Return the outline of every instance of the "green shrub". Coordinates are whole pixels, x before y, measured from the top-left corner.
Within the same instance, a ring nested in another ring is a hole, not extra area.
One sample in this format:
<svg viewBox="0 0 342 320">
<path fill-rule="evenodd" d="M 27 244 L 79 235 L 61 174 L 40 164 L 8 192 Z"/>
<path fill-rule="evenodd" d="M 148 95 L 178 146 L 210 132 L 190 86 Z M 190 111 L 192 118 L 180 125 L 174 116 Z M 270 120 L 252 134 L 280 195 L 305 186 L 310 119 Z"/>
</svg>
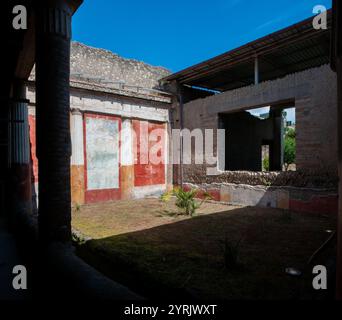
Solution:
<svg viewBox="0 0 342 320">
<path fill-rule="evenodd" d="M 189 190 L 191 191 L 186 191 L 181 188 L 175 188 L 173 192 L 173 193 L 176 198 L 176 206 L 184 211 L 184 214 L 192 217 L 195 213 L 197 209 L 199 209 L 204 202 L 204 201 L 212 199 L 212 198 L 206 191 L 204 194 L 204 198 L 199 204 L 195 199 L 198 193 L 199 192 L 195 189 Z"/>
<path fill-rule="evenodd" d="M 185 215 L 192 216 L 193 216 L 196 211 L 200 206 L 196 201 L 195 198 L 197 194 L 197 190 L 193 189 L 187 192 L 180 188 L 178 188 L 174 190 L 174 194 L 176 197 L 176 206 L 184 211 Z"/>
<path fill-rule="evenodd" d="M 296 143 L 295 139 L 290 137 L 286 137 L 285 139 L 284 156 L 284 161 L 286 170 L 288 170 L 288 169 L 290 165 L 295 163 L 296 157 Z"/>
<path fill-rule="evenodd" d="M 284 162 L 286 171 L 288 170 L 290 165 L 295 163 L 296 159 L 296 133 L 295 129 L 291 128 L 287 128 L 286 130 L 284 144 Z"/>
<path fill-rule="evenodd" d="M 270 166 L 269 157 L 267 157 L 263 159 L 263 163 L 262 166 L 263 164 L 263 169 L 264 171 L 268 171 L 270 170 Z"/>
<path fill-rule="evenodd" d="M 287 128 L 285 133 L 287 138 L 290 138 L 295 139 L 296 137 L 296 133 L 295 129 L 291 128 Z"/>
</svg>

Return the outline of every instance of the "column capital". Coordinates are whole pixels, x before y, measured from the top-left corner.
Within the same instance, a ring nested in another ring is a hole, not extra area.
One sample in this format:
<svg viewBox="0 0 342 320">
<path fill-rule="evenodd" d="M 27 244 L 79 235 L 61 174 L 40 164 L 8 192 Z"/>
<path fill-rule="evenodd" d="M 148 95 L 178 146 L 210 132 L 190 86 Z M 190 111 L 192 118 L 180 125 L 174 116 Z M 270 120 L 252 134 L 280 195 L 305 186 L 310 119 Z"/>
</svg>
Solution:
<svg viewBox="0 0 342 320">
<path fill-rule="evenodd" d="M 71 20 L 73 13 L 73 7 L 69 1 L 61 0 L 46 0 L 38 9 L 38 14 L 40 25 L 39 32 L 52 35 L 60 36 L 67 39 L 71 39 Z"/>
</svg>

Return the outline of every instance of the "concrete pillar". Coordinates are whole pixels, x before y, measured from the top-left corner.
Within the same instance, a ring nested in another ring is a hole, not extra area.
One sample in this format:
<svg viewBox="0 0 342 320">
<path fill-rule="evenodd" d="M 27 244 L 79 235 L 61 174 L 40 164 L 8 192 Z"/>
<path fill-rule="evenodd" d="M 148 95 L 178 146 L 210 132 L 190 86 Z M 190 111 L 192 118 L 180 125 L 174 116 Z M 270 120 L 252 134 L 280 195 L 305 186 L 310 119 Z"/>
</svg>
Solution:
<svg viewBox="0 0 342 320">
<path fill-rule="evenodd" d="M 71 193 L 72 203 L 81 205 L 85 203 L 85 182 L 84 178 L 85 174 L 84 145 L 83 114 L 77 109 L 73 109 L 71 113 L 71 138 L 72 146 L 71 169 Z"/>
<path fill-rule="evenodd" d="M 28 122 L 28 102 L 26 99 L 26 89 L 24 83 L 19 82 L 14 85 L 13 98 L 10 104 L 9 123 L 9 135 L 10 139 L 9 148 L 9 160 L 11 183 L 11 193 L 12 211 L 14 215 L 11 220 L 15 223 L 18 215 L 26 215 L 31 214 L 32 206 L 31 172 L 30 161 L 29 125 Z"/>
<path fill-rule="evenodd" d="M 37 8 L 36 21 L 36 102 L 37 146 L 37 155 L 39 162 L 39 233 L 40 239 L 44 244 L 54 241 L 68 242 L 71 238 L 71 203 L 70 170 L 71 145 L 70 128 L 70 55 L 71 21 L 72 13 L 67 1 L 59 0 L 46 0 Z"/>
<path fill-rule="evenodd" d="M 134 142 L 137 139 L 134 139 L 134 135 L 132 123 L 131 119 L 123 119 L 122 123 L 121 138 L 121 173 L 120 177 L 121 183 L 121 199 L 130 199 L 133 197 L 134 181 Z"/>
</svg>

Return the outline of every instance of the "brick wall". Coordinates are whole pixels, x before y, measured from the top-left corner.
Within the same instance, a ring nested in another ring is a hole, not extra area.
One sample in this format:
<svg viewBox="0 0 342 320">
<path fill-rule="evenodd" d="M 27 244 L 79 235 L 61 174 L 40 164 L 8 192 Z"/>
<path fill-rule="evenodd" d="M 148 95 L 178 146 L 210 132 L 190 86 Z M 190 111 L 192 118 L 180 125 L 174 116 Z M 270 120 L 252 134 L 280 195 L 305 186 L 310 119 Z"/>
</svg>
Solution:
<svg viewBox="0 0 342 320">
<path fill-rule="evenodd" d="M 310 183 L 315 185 L 315 180 L 323 180 L 319 177 L 334 179 L 337 174 L 337 122 L 336 76 L 330 69 L 328 65 L 289 75 L 280 79 L 264 82 L 256 86 L 245 87 L 202 99 L 195 100 L 184 105 L 184 127 L 191 129 L 199 128 L 203 129 L 208 128 L 218 129 L 219 123 L 219 113 L 239 111 L 274 104 L 285 101 L 295 101 L 297 129 L 297 168 L 299 172 L 310 172 Z M 193 181 L 193 177 L 196 176 L 196 183 L 205 182 L 208 178 L 205 173 L 206 166 L 184 165 L 184 182 Z M 228 176 L 224 176 L 224 182 L 232 182 Z M 179 120 L 179 114 L 175 113 L 176 125 Z"/>
</svg>

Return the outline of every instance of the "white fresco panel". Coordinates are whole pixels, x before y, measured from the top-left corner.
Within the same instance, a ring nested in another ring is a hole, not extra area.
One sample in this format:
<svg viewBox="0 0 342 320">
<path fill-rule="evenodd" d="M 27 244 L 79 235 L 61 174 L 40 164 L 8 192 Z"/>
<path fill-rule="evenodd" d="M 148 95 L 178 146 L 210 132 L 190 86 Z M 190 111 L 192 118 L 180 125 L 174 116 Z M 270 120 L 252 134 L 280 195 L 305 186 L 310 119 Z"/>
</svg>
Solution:
<svg viewBox="0 0 342 320">
<path fill-rule="evenodd" d="M 88 117 L 86 120 L 86 137 L 87 171 L 87 189 L 90 190 L 119 189 L 119 120 L 112 120 L 101 118 L 92 118 Z"/>
</svg>

